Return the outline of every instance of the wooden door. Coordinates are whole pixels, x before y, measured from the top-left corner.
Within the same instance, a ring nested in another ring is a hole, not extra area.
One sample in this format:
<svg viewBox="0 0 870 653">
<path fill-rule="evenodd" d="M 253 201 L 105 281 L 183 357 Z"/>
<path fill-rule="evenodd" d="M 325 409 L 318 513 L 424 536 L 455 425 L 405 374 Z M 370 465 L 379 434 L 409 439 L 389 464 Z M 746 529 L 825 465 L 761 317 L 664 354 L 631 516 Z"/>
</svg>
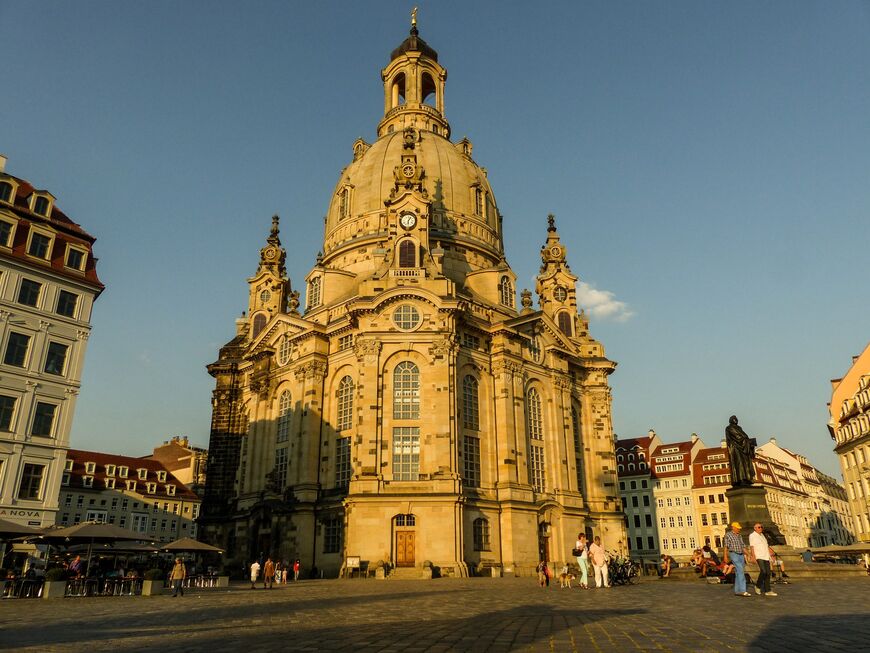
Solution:
<svg viewBox="0 0 870 653">
<path fill-rule="evenodd" d="M 411 567 L 415 565 L 415 531 L 397 531 L 396 536 L 396 565 L 399 567 Z"/>
</svg>

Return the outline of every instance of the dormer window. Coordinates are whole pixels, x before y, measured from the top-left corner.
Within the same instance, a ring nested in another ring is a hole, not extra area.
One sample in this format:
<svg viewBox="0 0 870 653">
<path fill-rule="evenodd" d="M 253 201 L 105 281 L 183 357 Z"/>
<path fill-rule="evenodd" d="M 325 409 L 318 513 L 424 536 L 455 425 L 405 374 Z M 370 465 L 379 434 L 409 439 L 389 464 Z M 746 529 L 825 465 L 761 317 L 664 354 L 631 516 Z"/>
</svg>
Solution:
<svg viewBox="0 0 870 653">
<path fill-rule="evenodd" d="M 62 478 L 62 485 L 67 486 L 70 484 L 71 477 L 70 473 L 66 472 L 64 472 Z"/>
<path fill-rule="evenodd" d="M 128 467 L 124 466 L 122 466 L 118 468 L 118 476 L 122 478 L 126 478 L 128 475 Z"/>
<path fill-rule="evenodd" d="M 147 477 L 147 469 L 143 468 L 138 468 L 137 470 L 138 478 L 141 480 L 145 480 Z"/>
<path fill-rule="evenodd" d="M 126 480 L 126 489 L 129 491 L 135 491 L 137 487 L 137 482 L 132 480 L 128 480 L 127 482 Z"/>
<path fill-rule="evenodd" d="M 83 270 L 87 254 L 86 250 L 84 250 L 68 245 L 66 254 L 65 267 L 80 271 Z"/>
<path fill-rule="evenodd" d="M 147 484 L 147 492 L 151 494 L 156 493 L 157 484 L 152 482 Z"/>
<path fill-rule="evenodd" d="M 0 201 L 10 204 L 14 202 L 14 189 L 11 183 L 3 181 L 4 182 L 0 182 Z"/>
<path fill-rule="evenodd" d="M 32 209 L 34 213 L 44 216 L 48 217 L 50 206 L 50 202 L 48 198 L 44 196 L 40 195 L 35 197 L 33 201 Z"/>
<path fill-rule="evenodd" d="M 71 459 L 67 459 L 65 462 L 65 470 L 68 471 L 72 471 L 74 463 L 75 462 Z"/>
<path fill-rule="evenodd" d="M 116 480 L 113 478 L 108 478 L 104 480 L 105 484 L 106 489 L 114 489 Z"/>
<path fill-rule="evenodd" d="M 165 482 L 166 480 L 166 471 L 158 471 L 157 473 L 157 477 L 159 482 Z"/>
<path fill-rule="evenodd" d="M 105 466 L 105 472 L 107 476 L 114 476 L 116 471 L 116 466 L 112 464 L 109 464 Z"/>
<path fill-rule="evenodd" d="M 88 488 L 94 487 L 93 486 L 93 476 L 83 476 L 82 479 L 83 487 Z"/>
<path fill-rule="evenodd" d="M 169 496 L 175 496 L 176 492 L 176 486 L 171 484 L 170 485 L 166 485 L 166 491 Z"/>
<path fill-rule="evenodd" d="M 85 466 L 87 475 L 88 474 L 92 474 L 95 472 L 96 464 L 93 462 L 86 462 Z"/>
<path fill-rule="evenodd" d="M 30 256 L 42 259 L 47 260 L 51 249 L 52 237 L 44 233 L 35 230 L 31 230 L 27 248 L 27 252 Z"/>
<path fill-rule="evenodd" d="M 5 247 L 11 247 L 16 224 L 0 219 L 0 246 Z"/>
</svg>

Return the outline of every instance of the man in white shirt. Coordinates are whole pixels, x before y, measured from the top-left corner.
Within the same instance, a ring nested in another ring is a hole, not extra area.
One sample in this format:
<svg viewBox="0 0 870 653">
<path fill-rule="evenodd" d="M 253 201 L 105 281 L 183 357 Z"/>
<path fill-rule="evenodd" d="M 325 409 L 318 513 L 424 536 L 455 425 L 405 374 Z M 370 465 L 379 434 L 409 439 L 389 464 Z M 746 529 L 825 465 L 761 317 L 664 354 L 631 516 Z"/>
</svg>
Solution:
<svg viewBox="0 0 870 653">
<path fill-rule="evenodd" d="M 756 583 L 755 593 L 767 596 L 778 596 L 775 592 L 771 591 L 770 582 L 771 575 L 770 558 L 770 547 L 766 538 L 763 533 L 763 528 L 760 523 L 756 523 L 749 537 L 749 544 L 752 549 L 753 555 L 759 567 L 759 573 Z"/>
</svg>

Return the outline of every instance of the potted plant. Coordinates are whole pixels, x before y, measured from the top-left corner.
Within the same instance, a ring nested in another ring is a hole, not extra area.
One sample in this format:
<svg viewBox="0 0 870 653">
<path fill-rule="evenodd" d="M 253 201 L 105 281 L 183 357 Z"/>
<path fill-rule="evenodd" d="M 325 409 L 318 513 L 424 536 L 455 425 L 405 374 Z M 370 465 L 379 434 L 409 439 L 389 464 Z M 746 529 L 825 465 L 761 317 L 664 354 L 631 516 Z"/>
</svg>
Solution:
<svg viewBox="0 0 870 653">
<path fill-rule="evenodd" d="M 164 575 L 163 571 L 157 568 L 148 569 L 143 575 L 142 594 L 144 596 L 150 596 L 162 593 L 164 581 Z"/>
<path fill-rule="evenodd" d="M 67 587 L 67 571 L 60 567 L 55 567 L 46 571 L 43 584 L 42 598 L 46 599 L 53 598 L 62 598 L 65 596 Z"/>
</svg>

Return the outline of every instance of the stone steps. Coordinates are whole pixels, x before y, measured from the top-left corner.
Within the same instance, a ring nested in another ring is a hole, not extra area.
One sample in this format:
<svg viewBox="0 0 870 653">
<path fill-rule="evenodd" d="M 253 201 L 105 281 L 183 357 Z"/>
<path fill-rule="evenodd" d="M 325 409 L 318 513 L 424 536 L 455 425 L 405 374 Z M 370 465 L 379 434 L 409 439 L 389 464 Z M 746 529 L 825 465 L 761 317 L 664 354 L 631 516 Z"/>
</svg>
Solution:
<svg viewBox="0 0 870 653">
<path fill-rule="evenodd" d="M 864 569 L 856 565 L 816 563 L 807 563 L 792 561 L 785 563 L 789 580 L 822 580 L 870 578 Z M 691 567 L 682 567 L 677 569 L 672 569 L 669 578 L 680 581 L 704 581 Z M 754 563 L 750 563 L 745 570 L 753 579 L 757 577 L 758 569 Z"/>
</svg>

